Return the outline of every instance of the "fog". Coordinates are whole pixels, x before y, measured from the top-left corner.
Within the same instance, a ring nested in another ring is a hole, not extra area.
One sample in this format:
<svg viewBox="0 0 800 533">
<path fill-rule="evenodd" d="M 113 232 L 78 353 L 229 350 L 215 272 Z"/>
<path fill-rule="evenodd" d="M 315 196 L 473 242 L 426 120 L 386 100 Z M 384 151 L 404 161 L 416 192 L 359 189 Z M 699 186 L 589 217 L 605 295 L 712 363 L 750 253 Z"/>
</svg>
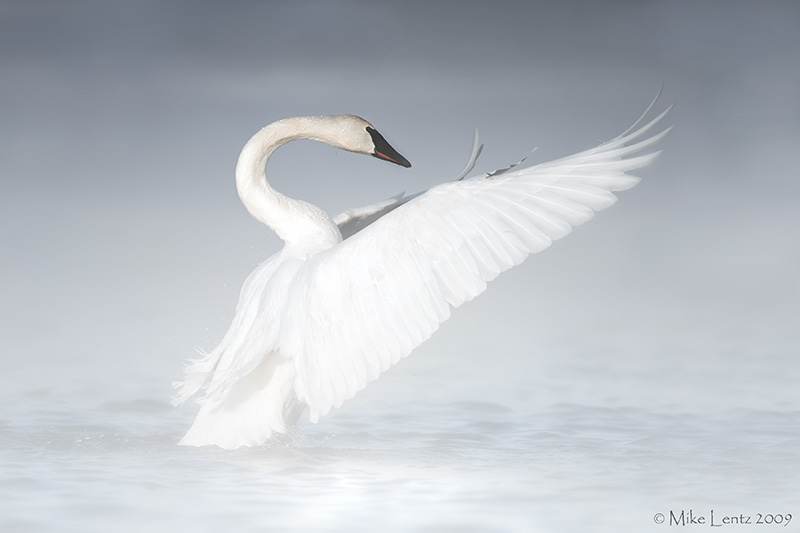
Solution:
<svg viewBox="0 0 800 533">
<path fill-rule="evenodd" d="M 415 413 L 415 419 L 450 401 L 488 401 L 527 413 L 514 422 L 552 431 L 562 403 L 693 416 L 708 448 L 684 447 L 690 464 L 705 466 L 726 449 L 737 462 L 758 461 L 774 494 L 798 494 L 797 433 L 800 327 L 799 149 L 800 145 L 800 7 L 797 3 L 612 1 L 600 2 L 194 2 L 8 1 L 0 2 L 0 302 L 0 333 L 5 345 L 0 391 L 3 447 L 23 454 L 7 461 L 18 466 L 47 449 L 42 438 L 76 442 L 76 435 L 109 422 L 88 414 L 99 405 L 154 402 L 153 412 L 131 417 L 126 439 L 171 446 L 190 423 L 192 408 L 174 412 L 166 404 L 185 357 L 214 346 L 230 322 L 242 281 L 257 264 L 280 248 L 280 240 L 246 213 L 236 194 L 232 173 L 240 148 L 255 130 L 288 116 L 353 113 L 368 119 L 414 166 L 408 170 L 311 142 L 287 144 L 269 163 L 270 182 L 283 193 L 318 204 L 331 214 L 455 178 L 467 159 L 476 127 L 485 145 L 476 173 L 503 167 L 530 153 L 533 164 L 572 153 L 616 136 L 636 120 L 663 86 L 656 111 L 676 103 L 665 122 L 674 125 L 655 164 L 638 172 L 644 181 L 584 227 L 491 283 L 486 293 L 461 309 L 421 348 L 312 430 L 316 436 L 348 432 L 344 419 L 379 427 L 383 408 Z M 731 473 L 722 466 L 707 473 L 718 492 L 701 502 L 707 483 L 662 485 L 628 525 L 651 528 L 657 502 L 704 506 L 720 500 L 732 511 L 754 504 L 744 489 L 749 477 L 724 490 Z M 731 423 L 754 409 L 776 417 L 757 430 L 763 441 L 746 441 L 733 451 L 723 445 L 730 434 L 714 428 L 718 415 Z M 11 525 L 50 528 L 65 516 L 46 503 L 7 513 Z M 540 509 L 510 504 L 485 508 L 476 528 L 491 528 L 493 512 L 520 511 L 521 522 L 497 522 L 499 528 L 524 530 Z M 645 489 L 622 474 L 613 481 L 620 504 Z M 55 412 L 81 421 L 44 437 L 51 418 Z M 333 525 L 348 529 L 360 512 L 356 506 Z M 567 507 L 571 498 L 555 488 L 545 499 Z M 150 415 L 160 420 L 155 430 L 137 426 Z M 766 449 L 784 454 L 786 463 L 762 457 Z M 669 442 L 655 438 L 654 451 L 674 450 Z M 360 445 L 355 437 L 345 445 L 354 457 Z M 469 508 L 468 499 L 456 500 L 450 511 Z M 536 451 L 541 443 L 531 438 L 522 448 Z M 574 516 L 570 527 L 590 528 Z M 547 453 L 536 460 L 559 461 Z"/>
</svg>

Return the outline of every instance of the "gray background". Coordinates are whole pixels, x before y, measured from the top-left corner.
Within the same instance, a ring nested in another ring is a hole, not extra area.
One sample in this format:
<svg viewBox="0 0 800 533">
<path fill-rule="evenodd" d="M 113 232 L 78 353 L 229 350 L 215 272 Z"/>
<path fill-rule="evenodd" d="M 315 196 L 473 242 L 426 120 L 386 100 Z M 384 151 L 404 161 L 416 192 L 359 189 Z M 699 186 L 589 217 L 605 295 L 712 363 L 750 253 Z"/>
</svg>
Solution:
<svg viewBox="0 0 800 533">
<path fill-rule="evenodd" d="M 43 378 L 35 359 L 46 356 L 55 376 L 78 353 L 95 354 L 96 363 L 135 373 L 143 361 L 176 370 L 178 355 L 216 342 L 227 325 L 242 279 L 257 263 L 277 249 L 280 243 L 241 209 L 231 178 L 240 145 L 260 126 L 286 116 L 351 112 L 367 117 L 415 165 L 408 171 L 305 142 L 288 146 L 276 155 L 269 171 L 276 186 L 335 213 L 404 191 L 415 191 L 459 173 L 476 127 L 487 146 L 476 170 L 493 170 L 518 159 L 537 146 L 532 162 L 570 153 L 611 137 L 629 125 L 664 83 L 664 103 L 678 104 L 668 121 L 678 127 L 664 144 L 666 151 L 642 184 L 607 214 L 539 257 L 532 258 L 497 301 L 510 309 L 504 318 L 519 325 L 521 313 L 536 313 L 529 292 L 519 296 L 517 283 L 555 291 L 564 299 L 544 306 L 575 307 L 572 294 L 588 275 L 611 302 L 628 296 L 647 306 L 646 294 L 678 300 L 684 296 L 722 305 L 742 322 L 797 324 L 798 264 L 798 139 L 800 135 L 798 6 L 790 1 L 757 6 L 748 2 L 388 2 L 200 2 L 3 2 L 0 6 L 0 95 L 3 113 L 0 143 L 3 307 L 0 321 L 16 384 Z M 122 347 L 141 355 L 135 363 L 117 355 Z M 488 316 L 497 316 L 497 306 L 483 303 Z"/>
</svg>

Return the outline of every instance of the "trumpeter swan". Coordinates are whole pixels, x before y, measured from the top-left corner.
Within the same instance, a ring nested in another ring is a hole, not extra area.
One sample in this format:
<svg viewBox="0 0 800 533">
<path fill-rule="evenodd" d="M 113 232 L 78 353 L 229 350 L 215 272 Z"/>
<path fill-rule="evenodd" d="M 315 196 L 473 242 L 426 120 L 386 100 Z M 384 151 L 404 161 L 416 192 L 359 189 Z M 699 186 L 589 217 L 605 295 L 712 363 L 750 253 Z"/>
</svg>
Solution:
<svg viewBox="0 0 800 533">
<path fill-rule="evenodd" d="M 631 188 L 640 180 L 626 173 L 649 164 L 659 152 L 644 153 L 669 131 L 647 135 L 670 109 L 639 128 L 642 118 L 623 134 L 592 149 L 557 160 L 519 169 L 516 165 L 493 173 L 444 183 L 419 194 L 348 211 L 334 219 L 314 205 L 282 195 L 271 187 L 264 172 L 268 159 L 278 147 L 293 140 L 312 139 L 355 153 L 367 154 L 407 167 L 411 164 L 394 150 L 368 121 L 353 115 L 290 118 L 270 124 L 255 134 L 242 149 L 235 171 L 238 194 L 250 214 L 274 230 L 286 245 L 258 267 L 245 281 L 231 326 L 219 345 L 211 352 L 188 362 L 184 381 L 177 383 L 176 406 L 204 388 L 196 420 L 180 442 L 185 445 L 215 445 L 225 448 L 258 445 L 293 424 L 306 407 L 312 423 L 340 405 L 423 342 L 450 316 L 450 310 L 482 293 L 488 281 L 542 249 L 617 200 L 612 192 Z"/>
</svg>

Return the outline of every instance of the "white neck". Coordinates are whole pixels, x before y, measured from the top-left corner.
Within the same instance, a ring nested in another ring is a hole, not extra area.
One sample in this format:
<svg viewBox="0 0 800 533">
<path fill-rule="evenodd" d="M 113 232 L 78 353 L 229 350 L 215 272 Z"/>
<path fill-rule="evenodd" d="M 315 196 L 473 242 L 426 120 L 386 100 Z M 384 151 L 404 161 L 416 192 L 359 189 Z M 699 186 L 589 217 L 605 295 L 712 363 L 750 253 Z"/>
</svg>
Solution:
<svg viewBox="0 0 800 533">
<path fill-rule="evenodd" d="M 236 184 L 240 199 L 252 216 L 268 226 L 285 242 L 287 247 L 306 253 L 313 253 L 329 248 L 342 240 L 338 227 L 321 208 L 300 200 L 293 199 L 281 194 L 271 187 L 266 177 L 265 169 L 268 159 L 277 148 L 293 140 L 310 139 L 337 146 L 337 130 L 330 117 L 302 117 L 282 120 L 265 127 L 254 135 L 245 145 L 239 157 L 236 169 Z"/>
</svg>

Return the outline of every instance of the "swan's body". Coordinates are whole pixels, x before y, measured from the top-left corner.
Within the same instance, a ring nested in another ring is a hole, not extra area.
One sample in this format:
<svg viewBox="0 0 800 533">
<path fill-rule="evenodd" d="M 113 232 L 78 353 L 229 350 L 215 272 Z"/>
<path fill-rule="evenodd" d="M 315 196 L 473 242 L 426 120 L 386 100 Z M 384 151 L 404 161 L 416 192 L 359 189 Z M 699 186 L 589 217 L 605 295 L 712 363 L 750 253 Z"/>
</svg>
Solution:
<svg viewBox="0 0 800 533">
<path fill-rule="evenodd" d="M 196 420 L 180 443 L 195 446 L 214 444 L 224 448 L 257 445 L 290 426 L 307 406 L 312 423 L 342 403 L 428 338 L 455 308 L 485 290 L 486 283 L 530 254 L 541 250 L 617 200 L 611 191 L 629 189 L 640 180 L 625 173 L 648 164 L 657 153 L 633 156 L 653 146 L 667 131 L 641 140 L 666 112 L 649 123 L 592 149 L 548 163 L 445 183 L 418 194 L 343 213 L 335 221 L 316 206 L 281 195 L 270 187 L 263 170 L 274 149 L 295 139 L 313 139 L 353 152 L 373 155 L 406 166 L 411 166 L 365 120 L 351 115 L 286 119 L 267 126 L 251 138 L 242 151 L 236 169 L 236 183 L 241 200 L 251 214 L 274 230 L 286 243 L 282 250 L 260 265 L 245 281 L 232 325 L 216 350 L 189 363 L 185 380 L 178 385 L 177 403 L 181 403 L 205 386 Z"/>
</svg>

